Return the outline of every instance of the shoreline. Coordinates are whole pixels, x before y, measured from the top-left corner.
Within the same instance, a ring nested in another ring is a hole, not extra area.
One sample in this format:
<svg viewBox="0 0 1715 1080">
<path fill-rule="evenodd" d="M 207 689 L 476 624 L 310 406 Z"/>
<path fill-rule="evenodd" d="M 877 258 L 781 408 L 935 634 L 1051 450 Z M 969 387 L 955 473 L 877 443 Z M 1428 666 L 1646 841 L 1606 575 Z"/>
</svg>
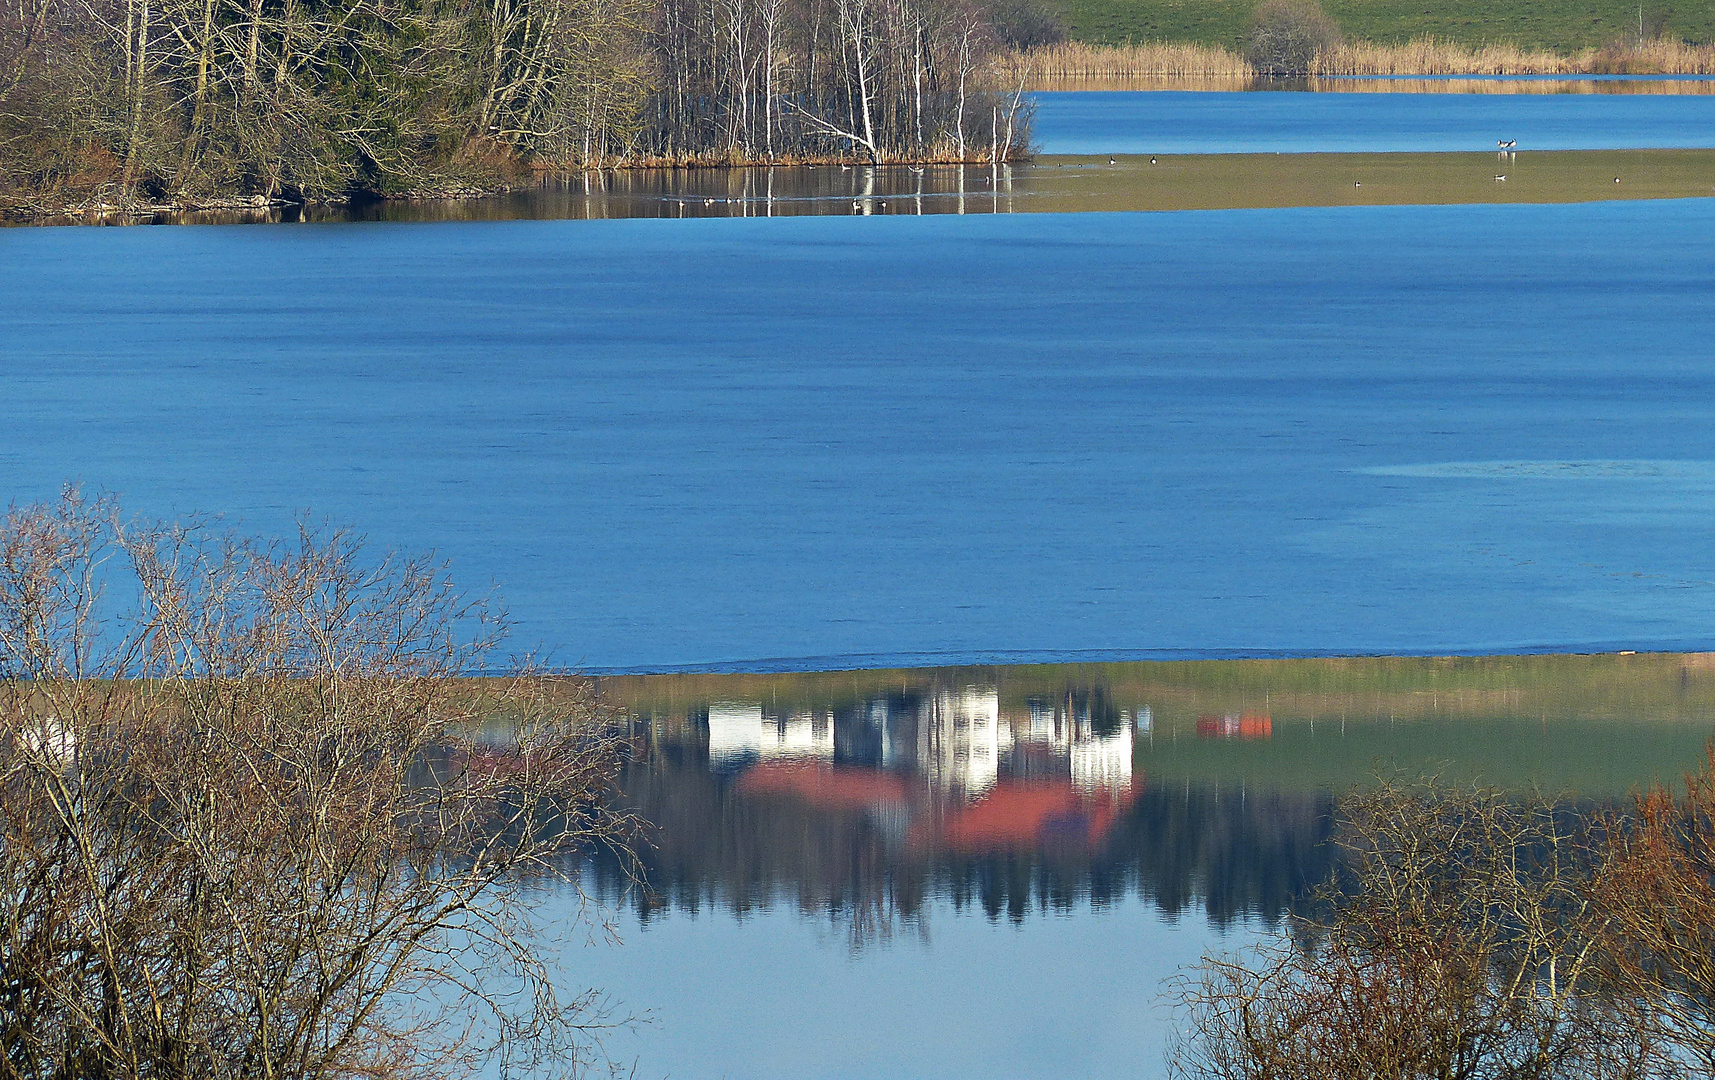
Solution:
<svg viewBox="0 0 1715 1080">
<path fill-rule="evenodd" d="M 615 161 L 592 167 L 564 169 L 535 167 L 530 182 L 469 183 L 385 193 L 361 189 L 330 198 L 305 199 L 255 194 L 214 195 L 165 199 L 105 195 L 58 202 L 42 196 L 0 194 L 0 222 L 19 224 L 42 223 L 53 219 L 78 218 L 91 225 L 114 219 L 141 219 L 175 215 L 219 213 L 268 213 L 291 209 L 354 207 L 377 204 L 488 200 L 531 191 L 553 181 L 570 181 L 573 177 L 659 171 L 694 173 L 741 169 L 896 168 L 950 167 L 982 168 L 1028 163 L 1033 155 L 1016 151 L 1002 160 L 937 154 L 872 162 L 862 157 L 790 155 L 776 158 L 643 158 Z"/>
<path fill-rule="evenodd" d="M 1424 36 L 1398 45 L 1349 40 L 1316 57 L 1304 72 L 1275 73 L 1301 78 L 1369 76 L 1435 77 L 1440 76 L 1692 76 L 1715 75 L 1715 45 L 1694 45 L 1667 39 L 1626 42 L 1569 54 L 1505 44 L 1464 45 Z M 1269 76 L 1238 53 L 1222 46 L 1186 41 L 1159 41 L 1115 46 L 1071 42 L 1008 54 L 996 61 L 996 68 L 1034 92 L 1081 80 L 1157 79 L 1167 77 L 1256 79 Z"/>
<path fill-rule="evenodd" d="M 1601 646 L 1506 650 L 1479 647 L 1468 650 L 1395 651 L 1226 649 L 1080 650 L 1032 650 L 965 653 L 906 652 L 882 654 L 768 659 L 674 665 L 642 665 L 581 669 L 570 674 L 587 678 L 836 676 L 912 671 L 1030 668 L 1122 664 L 1376 663 L 1491 662 L 1570 659 L 1652 662 L 1674 659 L 1693 661 L 1692 666 L 1715 668 L 1715 646 L 1700 642 L 1697 647 L 1645 647 L 1636 649 Z"/>
</svg>

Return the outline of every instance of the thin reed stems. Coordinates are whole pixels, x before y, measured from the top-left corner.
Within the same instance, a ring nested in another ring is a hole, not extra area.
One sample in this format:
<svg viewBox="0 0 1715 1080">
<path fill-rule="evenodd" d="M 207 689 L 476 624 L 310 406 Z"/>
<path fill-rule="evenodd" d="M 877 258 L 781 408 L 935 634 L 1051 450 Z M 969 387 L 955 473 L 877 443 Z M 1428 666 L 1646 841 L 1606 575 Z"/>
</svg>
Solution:
<svg viewBox="0 0 1715 1080">
<path fill-rule="evenodd" d="M 1317 56 L 1308 73 L 1312 76 L 1456 76 L 1635 74 L 1715 75 L 1715 46 L 1690 44 L 1666 38 L 1592 48 L 1568 55 L 1502 43 L 1471 46 L 1424 36 L 1395 46 L 1362 41 L 1344 42 Z M 1216 45 L 1164 41 L 1114 46 L 1065 43 L 1007 55 L 996 65 L 1010 70 L 1028 70 L 1030 89 L 1116 88 L 1129 80 L 1172 78 L 1207 83 L 1206 89 L 1237 89 L 1259 73 L 1243 56 Z"/>
</svg>

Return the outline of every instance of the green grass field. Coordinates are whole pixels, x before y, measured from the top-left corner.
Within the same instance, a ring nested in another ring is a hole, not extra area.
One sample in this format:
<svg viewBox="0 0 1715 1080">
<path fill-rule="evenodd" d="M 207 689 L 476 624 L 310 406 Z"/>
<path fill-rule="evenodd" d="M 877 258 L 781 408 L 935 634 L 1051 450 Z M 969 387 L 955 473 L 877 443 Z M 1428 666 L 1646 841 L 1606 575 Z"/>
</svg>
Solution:
<svg viewBox="0 0 1715 1080">
<path fill-rule="evenodd" d="M 1565 52 L 1604 46 L 1624 37 L 1637 37 L 1639 8 L 1633 0 L 1323 0 L 1347 36 L 1393 45 L 1425 34 L 1463 44 L 1506 43 Z M 1065 14 L 1073 39 L 1102 45 L 1151 40 L 1185 40 L 1241 48 L 1247 19 L 1256 6 L 1255 0 L 1046 0 Z M 1697 44 L 1715 41 L 1715 1 L 1693 0 L 1667 8 L 1655 0 L 1645 0 L 1645 23 Z"/>
</svg>

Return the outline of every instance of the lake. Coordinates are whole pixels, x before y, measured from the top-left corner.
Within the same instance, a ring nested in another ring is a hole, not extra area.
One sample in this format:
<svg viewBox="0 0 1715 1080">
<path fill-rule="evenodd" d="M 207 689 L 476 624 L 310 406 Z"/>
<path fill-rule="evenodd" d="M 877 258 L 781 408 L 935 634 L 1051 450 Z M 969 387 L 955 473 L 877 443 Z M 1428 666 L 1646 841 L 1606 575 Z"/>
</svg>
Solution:
<svg viewBox="0 0 1715 1080">
<path fill-rule="evenodd" d="M 0 460 L 16 497 L 43 496 L 70 478 L 123 493 L 136 512 L 220 511 L 269 531 L 306 509 L 361 526 L 378 544 L 438 549 L 474 588 L 496 582 L 510 601 L 520 642 L 583 669 L 828 668 L 1090 657 L 1708 647 L 1714 570 L 1715 431 L 1710 422 L 1714 202 L 1699 199 L 1547 205 L 1343 207 L 1198 212 L 139 229 L 13 229 L 0 234 L 0 361 L 7 371 Z"/>
<path fill-rule="evenodd" d="M 639 1077 L 1159 1077 L 1172 1028 L 1162 982 L 1202 955 L 1266 934 L 1331 866 L 1326 840 L 1343 791 L 1391 769 L 1570 792 L 1589 810 L 1691 766 L 1711 731 L 1715 683 L 1705 651 L 1715 647 L 1715 425 L 1712 95 L 1331 94 L 1161 95 L 1040 97 L 1042 159 L 1013 169 L 691 173 L 581 181 L 495 202 L 376 207 L 271 227 L 0 229 L 0 459 L 13 499 L 45 498 L 68 480 L 119 493 L 138 514 L 222 513 L 245 528 L 280 532 L 304 512 L 357 526 L 378 545 L 437 550 L 470 589 L 498 588 L 510 604 L 517 646 L 590 673 L 630 719 L 625 799 L 657 827 L 645 893 L 592 862 L 583 881 L 612 910 L 619 945 L 576 927 L 568 896 L 543 894 L 568 978 L 651 1022 L 604 1035 L 606 1050 Z M 1364 654 L 1508 654 L 1488 659 L 1301 659 Z M 1497 158 L 1500 136 L 1529 149 Z"/>
<path fill-rule="evenodd" d="M 1271 927 L 1333 869 L 1327 838 L 1342 790 L 1393 771 L 1576 793 L 1587 811 L 1695 763 L 1715 719 L 1715 667 L 1707 656 L 1616 657 L 1146 663 L 796 674 L 603 678 L 602 693 L 632 717 L 634 763 L 624 780 L 628 803 L 658 827 L 646 856 L 649 891 L 621 890 L 610 866 L 591 871 L 590 888 L 618 908 L 618 945 L 572 936 L 561 961 L 585 983 L 607 989 L 616 1014 L 648 1014 L 647 1024 L 609 1036 L 606 1049 L 642 1077 L 1161 1077 L 1175 1022 L 1165 984 L 1206 952 L 1234 951 Z"/>
<path fill-rule="evenodd" d="M 1715 95 L 1705 93 L 1583 94 L 1405 93 L 1107 92 L 1037 93 L 1035 139 L 1042 153 L 1082 155 L 1130 154 L 1474 151 L 1495 148 L 1498 141 L 1515 141 L 1521 151 L 1708 147 L 1715 144 Z"/>
</svg>

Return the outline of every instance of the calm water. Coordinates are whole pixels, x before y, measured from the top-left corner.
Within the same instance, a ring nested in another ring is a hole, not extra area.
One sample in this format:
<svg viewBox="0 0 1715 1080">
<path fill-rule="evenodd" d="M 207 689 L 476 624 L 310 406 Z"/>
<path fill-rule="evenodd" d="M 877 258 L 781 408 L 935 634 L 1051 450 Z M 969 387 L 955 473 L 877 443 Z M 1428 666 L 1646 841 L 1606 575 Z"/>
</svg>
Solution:
<svg viewBox="0 0 1715 1080">
<path fill-rule="evenodd" d="M 440 223 L 523 220 L 734 217 L 962 215 L 1384 205 L 1550 203 L 1703 197 L 1715 194 L 1715 150 L 1536 151 L 1532 152 L 1136 155 L 1092 158 L 1042 155 L 1027 163 L 992 166 L 743 168 L 688 170 L 631 170 L 585 174 L 486 199 L 400 201 L 260 211 L 174 212 L 152 220 L 158 224 L 277 224 L 379 222 Z M 93 218 L 61 219 L 56 224 L 99 223 Z"/>
<path fill-rule="evenodd" d="M 820 668 L 1081 655 L 1358 651 L 1428 652 L 1708 645 L 1715 564 L 1715 374 L 1712 369 L 1715 203 L 1667 201 L 1553 206 L 1352 207 L 1194 213 L 33 230 L 0 233 L 0 361 L 6 373 L 0 463 L 15 497 L 45 496 L 68 477 L 122 492 L 138 512 L 217 510 L 270 530 L 305 508 L 359 525 L 379 543 L 438 549 L 474 584 L 500 584 L 526 643 L 595 670 L 706 665 Z"/>
<path fill-rule="evenodd" d="M 1520 150 L 1715 147 L 1715 94 L 1268 93 L 1164 91 L 1159 92 L 1058 92 L 1037 94 L 1035 140 L 1042 153 L 1080 155 L 1131 154 L 1475 151 L 1495 148 L 1497 140 L 1516 140 Z"/>
<path fill-rule="evenodd" d="M 1712 729 L 1715 677 L 1701 656 L 1229 662 L 894 670 L 901 665 L 1193 655 L 1705 648 L 1715 645 L 1714 204 L 1715 158 L 1695 151 L 1600 151 L 1601 146 L 1707 146 L 1715 96 L 1177 95 L 1042 97 L 1043 146 L 1084 155 L 1005 173 L 679 174 L 501 202 L 380 210 L 373 216 L 620 217 L 626 220 L 378 221 L 243 227 L 0 230 L 0 469 L 12 498 L 48 497 L 66 479 L 120 492 L 139 513 L 219 512 L 271 532 L 305 510 L 355 524 L 380 544 L 439 550 L 471 586 L 500 585 L 525 645 L 587 670 L 785 669 L 795 674 L 606 676 L 602 691 L 634 719 L 625 798 L 658 827 L 646 894 L 621 889 L 610 866 L 589 866 L 588 885 L 616 909 L 620 945 L 567 938 L 565 976 L 653 1022 L 608 1036 L 607 1050 L 643 1078 L 1159 1077 L 1170 1028 L 1160 981 L 1200 955 L 1264 934 L 1330 865 L 1325 840 L 1340 790 L 1389 768 L 1576 790 L 1588 806 L 1687 767 Z M 1524 154 L 1251 156 L 1236 150 L 1491 149 L 1517 137 Z M 549 895 L 543 910 L 570 926 L 570 903 Z"/>
<path fill-rule="evenodd" d="M 634 717 L 634 762 L 623 781 L 629 804 L 655 825 L 646 892 L 620 890 L 609 867 L 592 868 L 591 886 L 618 909 L 618 945 L 571 942 L 561 960 L 577 980 L 608 989 L 617 1012 L 649 1014 L 650 1024 L 608 1039 L 607 1049 L 643 1077 L 1161 1077 L 1173 1020 L 1162 984 L 1206 952 L 1236 949 L 1268 929 L 1333 868 L 1327 839 L 1341 790 L 1393 769 L 1575 792 L 1590 807 L 1692 765 L 1715 720 L 1715 673 L 1706 657 L 1656 656 L 1477 660 L 1208 662 L 602 679 L 602 692 Z"/>
</svg>

